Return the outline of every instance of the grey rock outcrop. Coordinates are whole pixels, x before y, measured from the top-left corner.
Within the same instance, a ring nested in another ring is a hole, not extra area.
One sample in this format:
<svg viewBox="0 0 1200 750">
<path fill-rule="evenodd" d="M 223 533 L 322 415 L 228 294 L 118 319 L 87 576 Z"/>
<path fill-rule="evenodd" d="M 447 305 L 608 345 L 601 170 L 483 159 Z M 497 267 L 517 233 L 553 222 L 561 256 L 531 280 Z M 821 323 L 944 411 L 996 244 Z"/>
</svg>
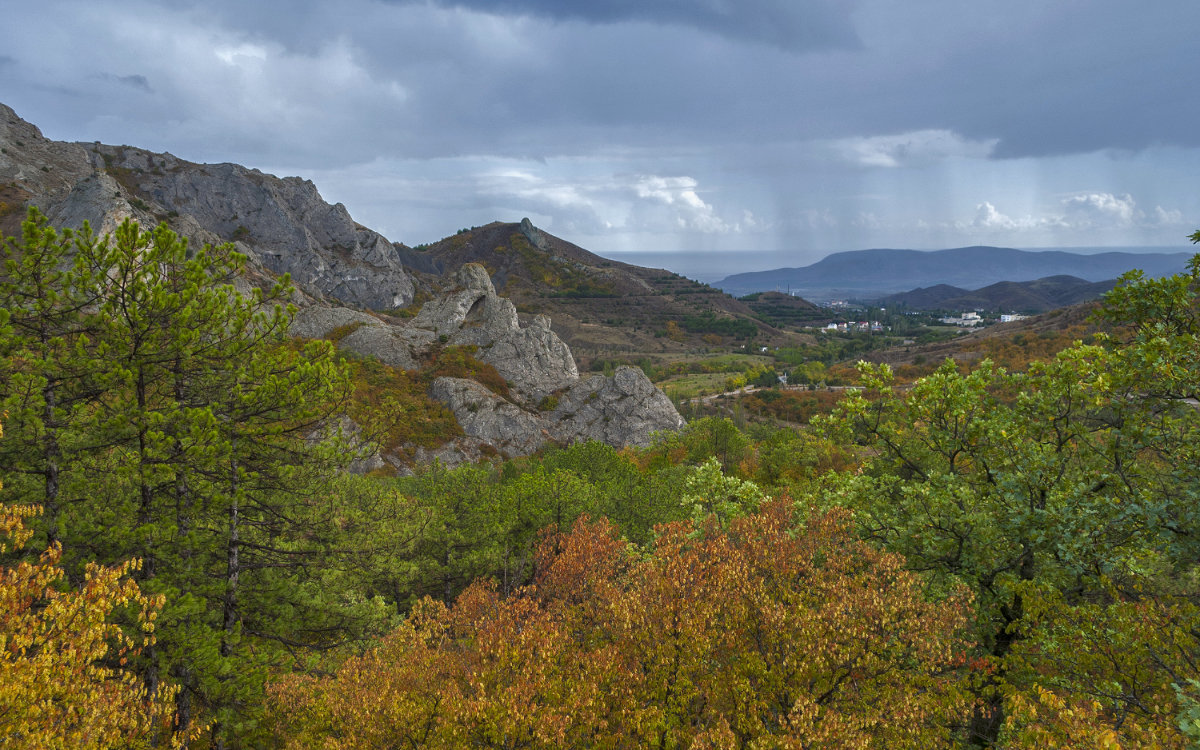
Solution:
<svg viewBox="0 0 1200 750">
<path fill-rule="evenodd" d="M 434 380 L 430 388 L 430 395 L 449 406 L 466 435 L 492 446 L 507 456 L 530 454 L 551 437 L 550 425 L 545 419 L 502 398 L 473 380 L 443 377 Z"/>
<path fill-rule="evenodd" d="M 615 446 L 648 446 L 655 432 L 682 428 L 684 422 L 668 398 L 651 383 L 638 368 L 622 367 L 611 378 L 597 375 L 574 384 L 559 397 L 557 406 L 549 412 L 537 412 L 522 408 L 506 400 L 474 381 L 455 378 L 437 378 L 430 389 L 430 395 L 449 406 L 467 437 L 492 446 L 507 456 L 528 454 L 549 440 L 565 444 L 594 439 Z"/>
<path fill-rule="evenodd" d="M 347 335 L 339 341 L 339 348 L 375 357 L 387 365 L 410 371 L 419 369 L 421 358 L 431 347 L 435 339 L 431 332 L 387 325 L 369 325 L 360 327 Z"/>
<path fill-rule="evenodd" d="M 280 178 L 234 164 L 203 165 L 133 147 L 60 143 L 45 138 L 36 127 L 23 121 L 9 108 L 0 104 L 0 183 L 13 186 L 27 203 L 37 205 L 56 225 L 76 227 L 86 220 L 99 233 L 110 232 L 125 218 L 133 217 L 148 226 L 167 219 L 174 230 L 198 243 L 234 242 L 251 260 L 251 266 L 270 275 L 291 274 L 294 283 L 311 297 L 364 308 L 384 310 L 408 305 L 414 297 L 414 286 L 395 246 L 381 235 L 354 222 L 342 204 L 326 204 L 311 181 L 295 177 Z"/>
<path fill-rule="evenodd" d="M 486 269 L 476 263 L 465 264 L 456 275 L 458 289 L 444 297 L 424 305 L 412 323 L 413 327 L 431 330 L 440 337 L 445 336 L 449 345 L 472 345 L 478 348 L 476 358 L 491 365 L 524 397 L 534 402 L 578 380 L 578 370 L 568 347 L 550 328 L 549 318 L 537 315 L 526 329 L 520 326 L 516 309 L 510 301 L 497 295 Z"/>
<path fill-rule="evenodd" d="M 433 356 L 438 346 L 473 345 L 476 358 L 493 366 L 510 386 L 509 396 L 500 396 L 474 380 L 446 377 L 435 378 L 428 391 L 431 397 L 447 405 L 466 435 L 435 451 L 424 450 L 421 455 L 448 463 L 470 460 L 495 452 L 508 456 L 528 454 L 547 442 L 568 443 L 592 439 L 615 445 L 648 445 L 655 431 L 679 429 L 685 423 L 667 397 L 653 385 L 640 369 L 621 366 L 611 378 L 597 375 L 581 380 L 570 350 L 551 329 L 548 317 L 536 316 L 523 328 L 511 302 L 497 296 L 485 269 L 469 263 L 456 274 L 453 290 L 427 303 L 413 319 L 403 325 L 389 325 L 378 319 L 349 311 L 301 311 L 292 331 L 331 332 L 342 326 L 359 324 L 337 342 L 339 347 L 371 356 L 403 369 L 416 369 L 419 363 Z"/>
<path fill-rule="evenodd" d="M 341 307 L 310 306 L 298 310 L 291 323 L 289 332 L 292 336 L 304 338 L 324 338 L 329 336 L 337 329 L 356 324 L 363 325 L 380 325 L 381 321 L 368 313 Z"/>
<path fill-rule="evenodd" d="M 595 375 L 571 387 L 560 399 L 552 414 L 556 437 L 566 443 L 591 439 L 614 445 L 649 446 L 653 432 L 683 428 L 684 421 L 668 397 L 653 385 L 640 369 L 623 365 L 610 377 Z"/>
</svg>

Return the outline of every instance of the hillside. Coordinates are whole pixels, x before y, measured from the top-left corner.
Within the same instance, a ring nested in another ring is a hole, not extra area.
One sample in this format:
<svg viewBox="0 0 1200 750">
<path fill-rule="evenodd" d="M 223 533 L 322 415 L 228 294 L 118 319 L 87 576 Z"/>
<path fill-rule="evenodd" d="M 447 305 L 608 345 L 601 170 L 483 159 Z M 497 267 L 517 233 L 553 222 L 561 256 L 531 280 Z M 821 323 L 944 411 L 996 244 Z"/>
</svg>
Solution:
<svg viewBox="0 0 1200 750">
<path fill-rule="evenodd" d="M 1132 268 L 1141 268 L 1147 276 L 1156 277 L 1182 272 L 1190 253 L 1142 253 L 1112 252 L 1085 254 L 1056 251 L 1033 252 L 1007 248 L 974 246 L 936 251 L 877 249 L 835 253 L 809 266 L 731 275 L 713 285 L 737 296 L 785 287 L 817 302 L 846 297 L 869 299 L 923 287 L 947 285 L 968 289 L 976 289 L 1003 281 L 1026 281 L 1061 275 L 1070 275 L 1092 282 L 1114 279 Z"/>
<path fill-rule="evenodd" d="M 1053 310 L 1018 321 L 990 326 L 968 331 L 950 340 L 923 344 L 913 344 L 869 352 L 861 356 L 865 361 L 890 364 L 907 378 L 925 374 L 947 359 L 968 363 L 975 362 L 986 357 L 1009 369 L 1022 370 L 1031 360 L 1049 358 L 1075 341 L 1086 338 L 1106 328 L 1091 318 L 1099 303 L 1091 301 Z M 848 375 L 852 365 L 848 362 L 845 366 Z"/>
<path fill-rule="evenodd" d="M 1091 282 L 1070 275 L 1059 275 L 1026 282 L 1003 281 L 972 291 L 946 285 L 918 289 L 882 298 L 877 303 L 890 307 L 904 306 L 916 310 L 974 310 L 1029 313 L 1039 313 L 1099 298 L 1116 284 L 1115 280 Z"/>
<path fill-rule="evenodd" d="M 740 299 L 762 320 L 776 327 L 800 326 L 821 320 L 829 320 L 830 312 L 801 297 L 779 292 L 761 292 L 748 295 Z"/>
<path fill-rule="evenodd" d="M 651 269 L 606 259 L 536 228 L 526 219 L 519 223 L 495 222 L 463 231 L 427 246 L 400 249 L 402 261 L 416 273 L 418 286 L 431 291 L 445 284 L 445 274 L 469 262 L 481 263 L 489 272 L 497 292 L 511 299 L 521 313 L 550 315 L 555 330 L 581 358 L 645 355 L 672 356 L 720 344 L 729 345 L 752 338 L 757 342 L 776 345 L 796 340 L 798 335 L 786 333 L 757 318 L 755 308 L 714 288 L 662 269 Z"/>
</svg>

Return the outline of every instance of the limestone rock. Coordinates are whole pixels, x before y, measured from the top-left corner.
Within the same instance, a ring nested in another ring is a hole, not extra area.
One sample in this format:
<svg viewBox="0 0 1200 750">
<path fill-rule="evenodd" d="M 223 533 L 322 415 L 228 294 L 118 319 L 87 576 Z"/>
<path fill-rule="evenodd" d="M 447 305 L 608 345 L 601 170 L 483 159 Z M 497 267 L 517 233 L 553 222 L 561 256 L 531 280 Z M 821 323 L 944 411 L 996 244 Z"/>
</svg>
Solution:
<svg viewBox="0 0 1200 750">
<path fill-rule="evenodd" d="M 452 345 L 472 345 L 478 348 L 476 358 L 491 365 L 526 399 L 535 403 L 546 395 L 578 379 L 578 371 L 568 347 L 550 328 L 549 319 L 538 315 L 527 328 L 521 328 L 515 308 L 509 300 L 497 296 L 486 269 L 470 262 L 456 274 L 457 290 L 440 299 L 426 303 L 413 321 L 412 326 L 431 330 Z"/>
<path fill-rule="evenodd" d="M 493 285 L 485 269 L 478 264 L 468 263 L 461 268 L 455 277 L 458 289 L 438 299 L 426 303 L 412 322 L 413 326 L 431 330 L 440 336 L 458 335 L 462 343 L 485 344 L 518 328 L 519 324 L 515 308 L 511 302 L 496 295 Z"/>
<path fill-rule="evenodd" d="M 494 367 L 512 386 L 534 404 L 550 393 L 576 382 L 580 376 L 569 348 L 550 328 L 550 318 L 539 314 L 526 328 L 516 328 L 484 345 L 478 358 Z M 453 342 L 461 337 L 452 337 Z"/>
<path fill-rule="evenodd" d="M 20 119 L 12 109 L 0 104 L 0 185 L 11 185 L 26 202 L 38 206 L 58 226 L 78 227 L 86 219 L 97 233 L 111 232 L 124 218 L 133 217 L 147 227 L 166 219 L 176 231 L 197 243 L 234 242 L 250 259 L 250 266 L 271 275 L 291 274 L 294 283 L 313 298 L 339 301 L 357 307 L 383 310 L 404 306 L 412 301 L 415 289 L 394 245 L 377 233 L 355 223 L 341 204 L 326 204 L 312 182 L 296 177 L 280 178 L 234 164 L 206 165 L 126 146 L 60 143 L 44 138 L 36 127 Z"/>
<path fill-rule="evenodd" d="M 448 406 L 455 415 L 466 435 L 488 443 L 506 455 L 525 455 L 534 451 L 551 436 L 548 423 L 542 418 L 507 401 L 475 381 L 459 378 L 439 377 L 430 385 L 430 395 Z"/>
<path fill-rule="evenodd" d="M 337 329 L 352 324 L 370 325 L 379 326 L 383 324 L 380 320 L 367 313 L 342 307 L 309 306 L 299 310 L 293 319 L 288 332 L 293 336 L 305 338 L 325 338 Z"/>
<path fill-rule="evenodd" d="M 386 325 L 361 326 L 338 341 L 339 348 L 369 356 L 375 357 L 385 364 L 405 370 L 414 371 L 420 369 L 420 358 L 423 352 L 428 351 L 433 342 L 433 333 L 403 327 Z"/>
<path fill-rule="evenodd" d="M 657 431 L 678 429 L 684 426 L 684 421 L 668 398 L 637 368 L 622 365 L 611 378 L 597 375 L 575 384 L 561 397 L 552 415 L 555 422 L 555 437 L 565 443 L 591 439 L 618 446 L 627 445 L 645 446 L 650 444 L 652 434 Z"/>
</svg>

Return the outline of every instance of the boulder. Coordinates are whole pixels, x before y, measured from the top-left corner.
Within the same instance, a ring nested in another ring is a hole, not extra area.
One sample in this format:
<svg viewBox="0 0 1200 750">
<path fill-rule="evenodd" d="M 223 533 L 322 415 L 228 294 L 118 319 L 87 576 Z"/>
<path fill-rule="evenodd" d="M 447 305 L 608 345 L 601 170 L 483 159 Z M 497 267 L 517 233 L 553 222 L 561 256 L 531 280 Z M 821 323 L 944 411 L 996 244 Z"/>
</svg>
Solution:
<svg viewBox="0 0 1200 750">
<path fill-rule="evenodd" d="M 461 378 L 439 377 L 430 385 L 430 395 L 450 408 L 467 436 L 485 442 L 507 456 L 524 455 L 533 452 L 551 437 L 550 426 L 545 419 L 506 400 L 475 381 Z"/>
<path fill-rule="evenodd" d="M 339 328 L 354 324 L 382 326 L 382 321 L 367 313 L 343 307 L 310 306 L 298 310 L 291 323 L 289 330 L 291 336 L 314 339 L 327 337 Z"/>
<path fill-rule="evenodd" d="M 572 385 L 560 398 L 551 415 L 554 422 L 554 437 L 563 442 L 576 442 L 591 439 L 617 446 L 629 445 L 648 446 L 654 432 L 681 429 L 685 423 L 670 400 L 637 368 L 622 365 L 611 377 L 596 375 Z"/>
<path fill-rule="evenodd" d="M 412 371 L 420 369 L 420 362 L 425 353 L 430 349 L 434 341 L 433 334 L 422 330 L 389 325 L 359 327 L 342 338 L 338 343 L 338 348 L 379 359 L 382 363 L 401 369 Z"/>
</svg>

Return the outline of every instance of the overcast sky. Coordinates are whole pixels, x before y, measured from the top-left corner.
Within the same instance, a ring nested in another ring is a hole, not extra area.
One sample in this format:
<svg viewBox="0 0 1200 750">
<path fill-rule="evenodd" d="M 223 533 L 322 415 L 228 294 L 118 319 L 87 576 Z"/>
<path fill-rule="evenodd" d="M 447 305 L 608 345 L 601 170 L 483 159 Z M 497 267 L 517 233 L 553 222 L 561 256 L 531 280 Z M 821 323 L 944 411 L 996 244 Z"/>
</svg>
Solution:
<svg viewBox="0 0 1200 750">
<path fill-rule="evenodd" d="M 1200 3 L 1195 0 L 669 0 L 212 0 L 204 3 L 124 0 L 9 2 L 0 31 L 0 99 L 55 139 L 134 145 L 200 162 L 234 161 L 276 174 L 312 178 L 327 201 L 344 203 L 358 221 L 409 245 L 436 240 L 466 226 L 530 217 L 541 228 L 594 251 L 787 251 L 800 266 L 834 251 L 872 247 L 945 248 L 979 243 L 1017 247 L 1179 245 L 1200 225 Z"/>
</svg>

